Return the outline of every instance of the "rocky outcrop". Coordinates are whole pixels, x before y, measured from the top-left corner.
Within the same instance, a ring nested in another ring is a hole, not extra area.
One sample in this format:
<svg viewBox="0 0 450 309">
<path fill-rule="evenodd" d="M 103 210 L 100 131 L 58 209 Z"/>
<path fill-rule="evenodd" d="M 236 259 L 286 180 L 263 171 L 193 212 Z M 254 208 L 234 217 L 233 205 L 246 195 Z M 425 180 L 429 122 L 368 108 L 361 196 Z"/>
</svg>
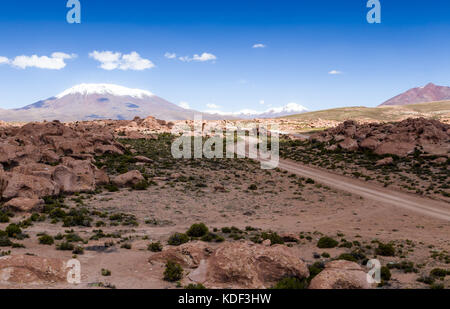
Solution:
<svg viewBox="0 0 450 309">
<path fill-rule="evenodd" d="M 309 287 L 311 289 L 369 289 L 373 287 L 368 282 L 366 273 L 357 263 L 341 260 L 331 262 L 326 265 L 324 270 L 315 277 L 312 280 Z"/>
<path fill-rule="evenodd" d="M 313 134 L 312 139 L 317 141 L 334 145 L 337 143 L 340 148 L 347 151 L 370 150 L 380 155 L 386 155 L 390 154 L 402 157 L 408 156 L 418 150 L 431 155 L 449 156 L 450 150 L 450 125 L 442 123 L 436 120 L 432 120 L 421 118 L 409 119 L 396 123 L 389 123 L 379 124 L 375 123 L 363 124 L 359 124 L 353 121 L 347 121 L 336 127 L 314 135 Z"/>
<path fill-rule="evenodd" d="M 39 209 L 44 203 L 45 202 L 41 199 L 37 198 L 26 198 L 18 197 L 20 198 L 15 198 L 7 202 L 4 206 L 5 207 L 10 209 L 14 211 L 21 212 L 29 213 L 33 211 L 39 210 Z"/>
<path fill-rule="evenodd" d="M 23 255 L 18 255 L 14 256 L 0 257 L 0 283 L 5 284 L 50 284 L 64 282 L 67 278 L 68 269 L 65 262 L 63 260 L 57 259 L 44 258 L 35 256 Z"/>
<path fill-rule="evenodd" d="M 172 261 L 180 264 L 181 266 L 191 268 L 197 268 L 200 264 L 201 261 L 207 259 L 212 254 L 213 250 L 210 246 L 203 242 L 190 242 L 177 247 L 171 247 L 150 257 L 149 262 L 163 262 Z"/>
<path fill-rule="evenodd" d="M 308 278 L 309 274 L 306 264 L 294 253 L 292 249 L 282 245 L 266 246 L 242 241 L 240 242 L 229 242 L 221 244 L 213 249 L 201 242 L 197 242 L 184 245 L 177 248 L 171 248 L 155 255 L 150 258 L 150 261 L 159 261 L 164 262 L 168 260 L 172 260 L 190 268 L 197 268 L 188 275 L 191 281 L 203 284 L 209 288 L 248 288 L 252 289 L 270 287 L 280 280 L 286 277 Z"/>
<path fill-rule="evenodd" d="M 119 187 L 129 187 L 137 184 L 145 180 L 141 173 L 136 170 L 134 170 L 129 172 L 115 177 L 112 181 L 112 183 Z"/>
</svg>

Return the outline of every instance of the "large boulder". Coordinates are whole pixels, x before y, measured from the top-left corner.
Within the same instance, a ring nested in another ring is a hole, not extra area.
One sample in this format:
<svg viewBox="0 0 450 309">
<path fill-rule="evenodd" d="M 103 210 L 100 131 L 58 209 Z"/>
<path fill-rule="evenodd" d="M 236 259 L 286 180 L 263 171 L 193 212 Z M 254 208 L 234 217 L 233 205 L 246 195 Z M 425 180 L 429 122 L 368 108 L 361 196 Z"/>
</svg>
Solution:
<svg viewBox="0 0 450 309">
<path fill-rule="evenodd" d="M 30 164 L 20 165 L 18 166 L 13 168 L 12 171 L 14 173 L 18 173 L 26 175 L 30 175 L 50 179 L 48 180 L 52 179 L 52 175 L 55 168 L 49 165 L 47 165 L 39 163 L 28 163 Z"/>
<path fill-rule="evenodd" d="M 188 276 L 190 279 L 196 282 L 205 284 L 207 287 L 216 288 L 244 288 L 251 289 L 268 288 L 283 278 L 288 277 L 306 278 L 310 275 L 306 264 L 289 248 L 283 245 L 265 246 L 244 241 L 240 242 L 230 242 L 221 244 L 207 260 L 203 260 L 198 268 Z"/>
<path fill-rule="evenodd" d="M 204 242 L 191 242 L 175 247 L 170 247 L 161 252 L 155 254 L 149 258 L 149 262 L 163 262 L 172 261 L 178 263 L 184 267 L 195 268 L 199 266 L 201 261 L 209 257 L 214 250 Z"/>
<path fill-rule="evenodd" d="M 113 184 L 114 184 L 119 187 L 126 187 L 135 185 L 145 180 L 141 173 L 136 170 L 134 170 L 127 173 L 117 176 L 112 180 Z"/>
<path fill-rule="evenodd" d="M 341 143 L 340 141 L 339 146 L 343 149 L 349 151 L 354 151 L 358 149 L 359 147 L 357 141 L 351 138 L 345 138 Z"/>
<path fill-rule="evenodd" d="M 312 280 L 309 287 L 311 289 L 368 289 L 372 288 L 368 281 L 366 272 L 356 263 L 343 260 L 331 261 L 326 265 L 325 269 Z"/>
<path fill-rule="evenodd" d="M 400 157 L 404 157 L 408 155 L 413 153 L 416 147 L 417 146 L 413 143 L 403 142 L 384 142 L 386 143 L 382 143 L 375 149 L 375 153 L 379 155 L 392 154 L 396 155 Z"/>
<path fill-rule="evenodd" d="M 45 202 L 41 199 L 37 198 L 27 198 L 20 197 L 10 200 L 3 206 L 12 210 L 15 211 L 28 213 L 39 209 L 44 203 Z"/>
<path fill-rule="evenodd" d="M 2 199 L 11 199 L 17 197 L 34 198 L 38 197 L 39 198 L 47 196 L 54 196 L 60 194 L 60 188 L 58 184 L 53 181 L 43 177 L 28 175 L 17 173 L 5 173 L 7 176 L 7 184 L 2 193 Z"/>
<path fill-rule="evenodd" d="M 65 262 L 60 259 L 54 259 L 25 255 L 18 255 L 14 256 L 6 256 L 0 258 L 0 284 L 50 284 L 63 282 L 67 279 L 68 269 Z"/>
</svg>

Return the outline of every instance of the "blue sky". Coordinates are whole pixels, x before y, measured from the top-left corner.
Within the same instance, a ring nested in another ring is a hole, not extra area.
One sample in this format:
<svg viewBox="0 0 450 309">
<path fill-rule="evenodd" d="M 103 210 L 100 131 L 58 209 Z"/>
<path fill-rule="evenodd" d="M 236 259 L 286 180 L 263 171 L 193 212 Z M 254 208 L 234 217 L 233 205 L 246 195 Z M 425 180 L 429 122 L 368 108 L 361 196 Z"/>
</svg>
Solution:
<svg viewBox="0 0 450 309">
<path fill-rule="evenodd" d="M 1 35 L 0 56 L 8 59 L 9 63 L 0 64 L 0 108 L 20 107 L 57 94 L 78 83 L 113 83 L 134 88 L 146 89 L 174 103 L 187 102 L 191 108 L 204 111 L 215 105 L 222 111 L 235 111 L 243 109 L 263 110 L 295 102 L 313 110 L 345 106 L 375 106 L 407 89 L 431 82 L 450 86 L 450 2 L 445 0 L 422 1 L 406 0 L 380 0 L 382 7 L 382 24 L 368 24 L 366 20 L 366 0 L 333 1 L 329 0 L 280 0 L 276 1 L 260 0 L 216 0 L 202 1 L 130 0 L 124 1 L 80 0 L 82 7 L 82 24 L 70 24 L 66 22 L 66 0 L 4 1 L 0 13 L 0 31 Z M 34 55 L 52 57 L 52 53 L 64 53 L 74 59 L 61 59 L 66 67 L 55 69 L 25 67 L 19 56 L 30 57 Z M 136 51 L 140 57 L 134 71 L 123 58 L 113 63 L 109 70 L 101 69 L 101 63 L 89 55 L 95 51 L 108 51 L 125 55 Z M 175 53 L 177 58 L 167 59 L 165 53 Z M 263 44 L 265 48 L 252 48 L 256 44 Z M 328 74 L 334 70 L 341 74 Z"/>
</svg>

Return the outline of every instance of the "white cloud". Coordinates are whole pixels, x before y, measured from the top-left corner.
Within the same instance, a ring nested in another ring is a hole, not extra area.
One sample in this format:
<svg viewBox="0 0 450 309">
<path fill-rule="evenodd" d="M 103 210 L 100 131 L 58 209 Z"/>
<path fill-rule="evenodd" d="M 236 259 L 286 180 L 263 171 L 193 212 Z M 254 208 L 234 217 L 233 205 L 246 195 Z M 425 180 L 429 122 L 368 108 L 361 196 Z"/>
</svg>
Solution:
<svg viewBox="0 0 450 309">
<path fill-rule="evenodd" d="M 5 57 L 0 56 L 0 66 L 1 64 L 5 64 L 9 63 L 9 59 Z"/>
<path fill-rule="evenodd" d="M 333 70 L 328 73 L 328 74 L 333 75 L 338 75 L 342 74 L 342 72 L 337 70 Z"/>
<path fill-rule="evenodd" d="M 166 52 L 164 56 L 168 59 L 175 59 L 177 57 L 176 53 L 172 53 Z"/>
<path fill-rule="evenodd" d="M 25 69 L 29 67 L 33 67 L 43 69 L 60 70 L 66 67 L 66 60 L 74 59 L 78 56 L 74 54 L 68 54 L 60 52 L 54 52 L 50 57 L 46 56 L 39 56 L 35 55 L 29 56 L 23 55 L 15 57 L 13 60 L 9 60 L 3 57 L 3 61 L 8 60 L 2 63 L 9 63 L 13 66 L 21 69 Z"/>
<path fill-rule="evenodd" d="M 265 105 L 265 101 L 264 100 L 260 100 L 259 103 L 261 105 Z"/>
<path fill-rule="evenodd" d="M 207 107 L 211 109 L 218 109 L 221 107 L 215 104 L 207 104 Z"/>
<path fill-rule="evenodd" d="M 142 58 L 137 52 L 132 52 L 129 54 L 123 54 L 119 52 L 105 51 L 100 52 L 98 51 L 94 51 L 89 54 L 90 57 L 100 62 L 101 63 L 100 68 L 108 71 L 117 69 L 124 70 L 131 70 L 140 71 L 153 68 L 155 66 L 150 60 Z"/>
<path fill-rule="evenodd" d="M 190 104 L 187 102 L 183 102 L 185 101 L 181 102 L 180 101 L 179 106 L 185 109 L 190 109 Z"/>
<path fill-rule="evenodd" d="M 260 44 L 254 44 L 252 48 L 256 49 L 259 48 L 266 48 L 266 45 L 264 44 L 258 43 Z"/>
<path fill-rule="evenodd" d="M 202 62 L 213 61 L 217 59 L 217 58 L 214 54 L 208 53 L 204 52 L 206 53 L 204 53 L 200 55 L 196 54 L 192 57 L 187 56 L 183 57 L 179 57 L 179 61 L 180 60 L 184 62 L 192 62 L 190 61 Z"/>
</svg>

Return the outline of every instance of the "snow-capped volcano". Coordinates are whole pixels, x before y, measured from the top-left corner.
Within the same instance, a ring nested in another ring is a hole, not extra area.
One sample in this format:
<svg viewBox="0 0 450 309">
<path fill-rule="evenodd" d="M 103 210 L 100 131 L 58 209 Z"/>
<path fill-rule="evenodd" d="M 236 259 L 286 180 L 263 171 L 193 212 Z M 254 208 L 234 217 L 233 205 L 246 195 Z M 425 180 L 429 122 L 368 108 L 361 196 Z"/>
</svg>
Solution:
<svg viewBox="0 0 450 309">
<path fill-rule="evenodd" d="M 146 90 L 134 89 L 112 84 L 81 84 L 70 88 L 51 98 L 14 110 L 0 110 L 0 120 L 9 121 L 18 121 L 22 122 L 51 120 L 70 121 L 76 121 L 101 119 L 130 120 L 137 116 L 143 118 L 151 116 L 164 120 L 178 120 L 193 119 L 195 114 L 201 114 L 206 119 L 212 119 L 211 115 L 180 107 L 161 98 Z"/>
<path fill-rule="evenodd" d="M 124 96 L 128 96 L 141 99 L 144 97 L 151 97 L 155 95 L 150 92 L 145 90 L 137 89 L 133 89 L 117 85 L 111 84 L 80 84 L 75 86 L 64 91 L 56 96 L 56 98 L 61 98 L 68 95 L 73 95 L 78 94 L 86 96 L 96 94 L 103 95 Z"/>
</svg>

